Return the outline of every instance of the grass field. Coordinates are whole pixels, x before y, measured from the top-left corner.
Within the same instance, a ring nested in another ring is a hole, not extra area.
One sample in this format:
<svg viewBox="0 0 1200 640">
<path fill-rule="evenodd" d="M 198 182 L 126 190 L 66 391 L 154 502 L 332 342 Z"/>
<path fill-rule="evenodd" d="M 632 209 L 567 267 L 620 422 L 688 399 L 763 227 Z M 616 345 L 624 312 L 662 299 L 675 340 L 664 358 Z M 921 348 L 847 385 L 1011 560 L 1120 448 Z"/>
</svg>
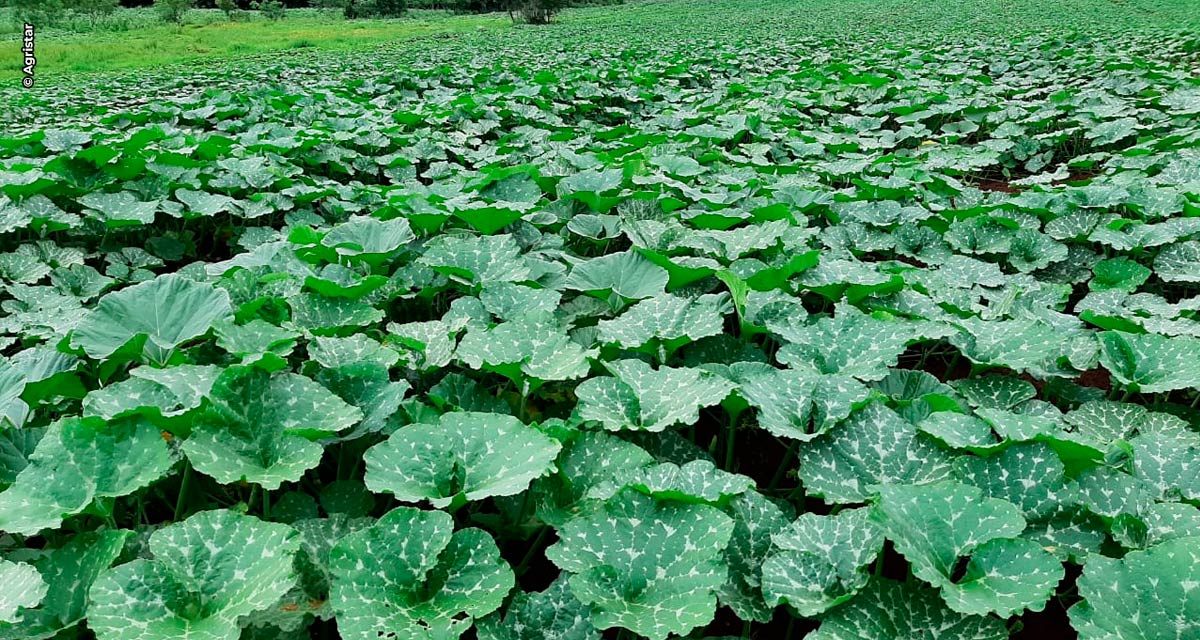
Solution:
<svg viewBox="0 0 1200 640">
<path fill-rule="evenodd" d="M 506 15 L 453 15 L 445 12 L 414 11 L 404 19 L 346 21 L 339 16 L 313 11 L 290 11 L 287 19 L 271 22 L 252 12 L 246 18 L 231 22 L 217 10 L 192 10 L 185 25 L 169 25 L 157 20 L 150 9 L 122 10 L 134 15 L 127 19 L 134 27 L 119 31 L 100 31 L 81 33 L 55 32 L 39 37 L 37 44 L 39 72 L 48 78 L 100 71 L 118 71 L 175 64 L 234 59 L 238 57 L 310 48 L 332 51 L 367 48 L 382 43 L 424 36 L 510 27 L 511 22 Z M 20 63 L 16 56 L 8 56 L 0 74 L 0 81 L 19 77 Z"/>
<path fill-rule="evenodd" d="M 0 89 L 0 639 L 479 640 L 1001 640 L 1197 639 L 1200 601 L 1200 15 L 1193 0 L 665 0 L 567 11 L 547 27 L 509 26 L 506 17 L 419 14 L 393 22 L 346 23 L 300 12 L 281 23 L 222 24 L 199 12 L 195 26 L 86 34 L 47 31 L 33 89 L 6 75 Z"/>
</svg>

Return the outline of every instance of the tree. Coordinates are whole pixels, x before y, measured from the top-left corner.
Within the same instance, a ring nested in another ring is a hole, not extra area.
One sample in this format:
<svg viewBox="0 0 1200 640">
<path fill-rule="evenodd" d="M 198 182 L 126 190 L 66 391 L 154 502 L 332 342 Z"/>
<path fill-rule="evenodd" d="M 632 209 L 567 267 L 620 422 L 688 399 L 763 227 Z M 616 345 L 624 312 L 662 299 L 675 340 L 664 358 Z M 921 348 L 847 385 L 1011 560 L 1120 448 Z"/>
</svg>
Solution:
<svg viewBox="0 0 1200 640">
<path fill-rule="evenodd" d="M 159 15 L 164 21 L 177 24 L 182 24 L 185 14 L 195 5 L 195 0 L 155 0 L 154 6 Z"/>
<path fill-rule="evenodd" d="M 93 24 L 113 14 L 119 6 L 119 0 L 67 0 L 66 6 L 72 13 L 87 17 Z"/>
<path fill-rule="evenodd" d="M 216 0 L 216 7 L 225 13 L 228 19 L 232 21 L 236 18 L 239 8 L 236 0 Z"/>
<path fill-rule="evenodd" d="M 13 11 L 13 16 L 17 21 L 31 24 L 37 27 L 53 26 L 61 22 L 65 14 L 64 7 L 61 0 L 10 0 L 10 5 Z"/>
<path fill-rule="evenodd" d="M 312 6 L 319 10 L 332 12 L 345 11 L 348 5 L 347 0 L 313 0 Z"/>
<path fill-rule="evenodd" d="M 283 19 L 286 15 L 286 10 L 284 4 L 278 0 L 259 0 L 254 3 L 253 7 L 258 10 L 268 19 L 273 21 Z"/>
<path fill-rule="evenodd" d="M 515 24 L 518 15 L 525 22 L 529 24 L 548 24 L 566 3 L 565 0 L 512 0 L 508 10 L 511 19 Z"/>
<path fill-rule="evenodd" d="M 406 0 L 346 0 L 344 11 L 346 18 L 351 19 L 372 17 L 391 18 L 403 16 L 407 8 Z"/>
</svg>

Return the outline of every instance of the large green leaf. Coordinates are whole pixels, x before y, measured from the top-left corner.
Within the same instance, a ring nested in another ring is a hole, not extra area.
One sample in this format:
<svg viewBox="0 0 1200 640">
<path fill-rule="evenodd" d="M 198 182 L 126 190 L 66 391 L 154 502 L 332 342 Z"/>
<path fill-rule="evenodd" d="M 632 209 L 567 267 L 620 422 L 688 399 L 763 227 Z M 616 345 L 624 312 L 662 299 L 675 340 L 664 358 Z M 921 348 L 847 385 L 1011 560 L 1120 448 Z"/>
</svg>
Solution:
<svg viewBox="0 0 1200 640">
<path fill-rule="evenodd" d="M 949 336 L 953 331 L 927 322 L 914 322 L 897 319 L 884 320 L 864 313 L 847 304 L 837 306 L 834 318 L 822 318 L 812 325 L 794 328 L 780 333 L 786 343 L 776 356 L 782 364 L 808 364 L 822 373 L 848 375 L 867 381 L 883 379 L 887 375 L 889 366 L 894 366 L 909 344 L 922 340 Z"/>
<path fill-rule="evenodd" d="M 361 420 L 363 413 L 311 379 L 292 373 L 271 374 L 261 369 L 248 367 L 229 367 L 215 380 L 209 396 L 210 406 L 197 418 L 192 434 L 183 442 L 183 450 L 196 469 L 223 483 L 246 481 L 258 484 L 267 489 L 277 489 L 281 483 L 299 480 L 303 473 L 319 464 L 323 448 L 315 440 L 331 436 Z"/>
<path fill-rule="evenodd" d="M 240 633 L 238 618 L 269 607 L 294 586 L 293 557 L 300 545 L 298 532 L 286 525 L 270 523 L 226 510 L 203 511 L 182 522 L 155 531 L 148 541 L 152 559 L 137 559 L 101 574 L 90 590 L 92 604 L 88 612 L 88 623 L 100 639 L 155 640 L 173 638 L 237 639 Z"/>
<path fill-rule="evenodd" d="M 511 235 L 485 236 L 466 236 L 447 235 L 434 238 L 418 260 L 439 272 L 472 285 L 485 283 L 525 281 L 530 275 L 530 268 L 522 258 L 520 248 Z"/>
<path fill-rule="evenodd" d="M 736 363 L 731 368 L 731 373 L 742 381 L 736 392 L 758 411 L 758 424 L 774 435 L 808 441 L 828 431 L 869 400 L 869 391 L 862 383 L 847 375 L 823 375 L 806 367 L 783 369 L 757 366 L 751 363 Z"/>
<path fill-rule="evenodd" d="M 1003 621 L 993 617 L 966 615 L 948 609 L 935 591 L 916 583 L 900 583 L 876 577 L 850 602 L 838 607 L 822 618 L 820 629 L 805 637 L 811 640 L 895 640 L 899 638 L 910 640 L 1004 640 L 1009 635 Z"/>
<path fill-rule="evenodd" d="M 504 374 L 520 383 L 527 377 L 535 381 L 569 380 L 586 376 L 589 370 L 588 359 L 597 356 L 596 350 L 587 350 L 569 338 L 552 316 L 542 313 L 531 313 L 488 329 L 472 329 L 463 337 L 455 353 L 458 359 L 475 369 L 486 367 Z"/>
<path fill-rule="evenodd" d="M 614 320 L 602 320 L 598 323 L 600 340 L 627 348 L 638 348 L 652 343 L 665 345 L 672 348 L 710 336 L 720 334 L 723 328 L 723 316 L 731 310 L 727 294 L 707 294 L 694 299 L 668 294 L 664 294 L 637 302 Z"/>
<path fill-rule="evenodd" d="M 372 491 L 390 493 L 405 502 L 429 501 L 436 507 L 457 507 L 466 502 L 494 496 L 508 496 L 524 491 L 532 480 L 555 471 L 554 461 L 562 445 L 512 417 L 499 414 L 468 412 L 456 412 L 443 415 L 438 424 L 413 424 L 396 431 L 384 442 L 369 449 L 364 456 L 366 467 L 366 484 Z"/>
<path fill-rule="evenodd" d="M 143 354 L 152 361 L 165 362 L 175 347 L 207 332 L 213 323 L 230 315 L 231 307 L 228 293 L 177 274 L 169 274 L 106 295 L 100 299 L 96 307 L 78 324 L 70 341 L 92 358 L 106 359 L 136 336 L 147 336 Z"/>
<path fill-rule="evenodd" d="M 662 502 L 627 489 L 607 502 L 601 511 L 569 521 L 560 529 L 559 542 L 547 549 L 545 555 L 561 569 L 572 574 L 570 584 L 573 594 L 591 609 L 593 624 L 600 629 L 623 627 L 654 640 L 664 640 L 670 634 L 684 634 L 714 619 L 717 592 L 727 578 L 722 554 L 733 532 L 733 520 L 714 507 L 672 501 Z"/>
<path fill-rule="evenodd" d="M 400 507 L 388 512 L 374 525 L 341 538 L 330 552 L 330 565 L 333 577 L 330 597 L 337 615 L 338 632 L 347 640 L 388 637 L 397 640 L 446 640 L 458 638 L 472 626 L 473 619 L 498 609 L 515 582 L 513 572 L 501 557 L 495 543 L 486 532 L 474 528 L 455 531 L 452 518 L 447 513 Z"/>
<path fill-rule="evenodd" d="M 833 516 L 822 516 L 810 513 L 803 514 L 785 529 L 773 535 L 774 549 L 764 562 L 762 568 L 762 589 L 769 605 L 786 604 L 803 616 L 815 616 L 851 598 L 868 583 L 869 574 L 862 567 L 872 562 L 883 549 L 883 533 L 869 518 L 869 508 L 845 510 Z"/>
<path fill-rule="evenodd" d="M 160 435 L 160 431 L 142 417 L 138 416 L 109 422 L 99 418 L 66 418 L 52 424 L 29 458 L 29 464 L 17 476 L 12 486 L 0 493 L 0 531 L 32 535 L 43 529 L 57 527 L 64 518 L 81 512 L 97 498 L 124 496 L 148 485 L 166 474 L 177 457 Z"/>
<path fill-rule="evenodd" d="M 699 408 L 719 403 L 735 387 L 734 383 L 708 371 L 690 368 L 661 367 L 654 369 L 648 364 L 639 360 L 619 360 L 604 365 L 614 375 L 610 377 L 594 377 L 584 381 L 576 389 L 579 413 L 583 419 L 598 421 L 607 429 L 616 431 L 623 430 L 661 431 L 676 424 L 694 424 L 699 418 Z"/>
<path fill-rule="evenodd" d="M 1100 361 L 1118 381 L 1134 390 L 1146 393 L 1164 392 L 1200 386 L 1200 339 L 1184 337 L 1167 337 L 1151 334 L 1133 334 L 1116 331 L 1109 331 L 1099 334 L 1101 348 Z"/>
<path fill-rule="evenodd" d="M 1196 637 L 1200 632 L 1200 590 L 1196 586 L 1200 579 L 1200 536 L 1176 538 L 1144 551 L 1133 551 L 1120 560 L 1097 556 L 1089 561 L 1078 581 L 1079 593 L 1084 600 L 1069 610 L 1072 624 L 1083 640 L 1118 638 L 1133 640 L 1172 640 Z"/>
<path fill-rule="evenodd" d="M 950 457 L 889 408 L 876 403 L 859 410 L 838 428 L 817 438 L 801 449 L 799 475 L 808 493 L 835 503 L 860 503 L 877 493 L 881 485 L 930 483 L 947 478 L 951 475 Z"/>
<path fill-rule="evenodd" d="M 403 245 L 415 239 L 407 219 L 399 218 L 384 222 L 368 216 L 355 216 L 331 229 L 321 240 L 321 244 L 334 249 L 340 256 L 381 255 L 391 253 Z"/>
<path fill-rule="evenodd" d="M 149 416 L 175 417 L 196 409 L 209 394 L 214 383 L 221 370 L 213 365 L 180 365 L 161 369 L 145 366 L 138 367 L 132 370 L 128 379 L 91 392 L 83 400 L 84 415 L 96 415 L 107 419 L 137 413 L 143 413 Z"/>
<path fill-rule="evenodd" d="M 542 592 L 520 592 L 515 596 L 503 615 L 496 613 L 480 620 L 477 627 L 480 640 L 600 640 L 600 634 L 591 623 L 589 611 L 570 591 L 568 578 L 563 575 Z"/>
<path fill-rule="evenodd" d="M 48 586 L 41 576 L 36 567 L 29 564 L 0 559 L 0 623 L 15 623 L 21 620 L 19 609 L 36 607 L 41 603 L 48 590 Z"/>
<path fill-rule="evenodd" d="M 1016 538 L 1027 526 L 1019 508 L 1004 500 L 983 497 L 980 489 L 952 481 L 920 486 L 884 486 L 871 515 L 900 553 L 910 562 L 915 575 L 941 589 L 948 606 L 958 612 L 977 615 L 996 613 L 1006 617 L 1024 609 L 1041 610 L 1065 573 L 1058 560 L 1034 542 Z M 955 579 L 959 558 L 969 555 L 965 575 Z"/>
<path fill-rule="evenodd" d="M 663 293 L 668 282 L 668 274 L 665 269 L 654 264 L 636 252 L 631 251 L 597 257 L 576 265 L 571 271 L 565 284 L 566 288 L 588 292 L 600 292 L 609 291 L 628 299 L 639 299 L 652 297 Z"/>
<path fill-rule="evenodd" d="M 14 624 L 0 622 L 0 637 L 4 640 L 43 640 L 56 636 L 60 631 L 72 627 L 83 619 L 89 608 L 88 592 L 96 578 L 120 555 L 130 532 L 125 530 L 108 530 L 77 534 L 61 547 L 42 551 L 32 563 L 48 587 L 38 607 L 18 609 L 20 621 Z"/>
</svg>

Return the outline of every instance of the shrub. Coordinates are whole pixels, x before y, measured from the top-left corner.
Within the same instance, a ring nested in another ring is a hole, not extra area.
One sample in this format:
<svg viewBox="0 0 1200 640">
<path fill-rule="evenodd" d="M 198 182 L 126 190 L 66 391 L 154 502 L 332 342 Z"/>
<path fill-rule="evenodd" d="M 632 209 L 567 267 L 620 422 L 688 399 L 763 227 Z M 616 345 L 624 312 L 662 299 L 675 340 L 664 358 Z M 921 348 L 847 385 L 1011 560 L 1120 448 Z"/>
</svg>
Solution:
<svg viewBox="0 0 1200 640">
<path fill-rule="evenodd" d="M 322 11 L 337 12 L 345 12 L 348 5 L 347 0 L 313 0 L 311 5 L 315 8 Z"/>
<path fill-rule="evenodd" d="M 54 26 L 60 23 L 66 14 L 61 0 L 10 0 L 10 6 L 13 12 L 13 16 L 18 23 L 23 22 L 32 24 L 36 27 Z"/>
<path fill-rule="evenodd" d="M 518 16 L 523 21 L 529 24 L 548 24 L 556 13 L 565 5 L 564 0 L 515 0 L 509 9 L 510 18 L 516 23 Z"/>
<path fill-rule="evenodd" d="M 236 0 L 216 0 L 216 7 L 225 13 L 227 17 L 231 21 L 235 19 L 239 11 L 239 8 Z"/>
<path fill-rule="evenodd" d="M 407 9 L 406 0 L 346 0 L 344 12 L 346 17 L 350 19 L 375 17 L 384 18 L 402 17 Z"/>
<path fill-rule="evenodd" d="M 154 7 L 160 17 L 163 21 L 177 24 L 181 24 L 188 10 L 194 7 L 195 0 L 155 0 Z"/>
<path fill-rule="evenodd" d="M 263 16 L 272 21 L 283 19 L 286 15 L 286 10 L 284 4 L 278 0 L 260 0 L 254 3 L 253 7 L 261 12 Z"/>
<path fill-rule="evenodd" d="M 66 6 L 73 14 L 85 17 L 94 24 L 110 16 L 115 12 L 119 5 L 118 0 L 69 0 Z"/>
</svg>

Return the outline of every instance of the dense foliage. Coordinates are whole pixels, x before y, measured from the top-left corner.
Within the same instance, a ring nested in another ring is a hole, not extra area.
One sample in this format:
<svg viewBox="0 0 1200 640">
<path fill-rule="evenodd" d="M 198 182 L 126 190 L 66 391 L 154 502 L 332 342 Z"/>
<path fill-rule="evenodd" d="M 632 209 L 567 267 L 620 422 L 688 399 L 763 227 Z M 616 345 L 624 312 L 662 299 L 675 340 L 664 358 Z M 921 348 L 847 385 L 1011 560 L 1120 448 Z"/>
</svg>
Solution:
<svg viewBox="0 0 1200 640">
<path fill-rule="evenodd" d="M 1186 3 L 1010 2 L 1002 15 L 934 2 L 637 4 L 539 29 L 474 34 L 340 57 L 306 54 L 93 80 L 4 101 L 24 114 L 0 141 L 0 348 L 0 638 L 266 638 L 545 639 L 724 637 L 841 639 L 1194 638 L 1200 631 L 1200 473 L 1200 45 L 1186 26 Z"/>
</svg>

